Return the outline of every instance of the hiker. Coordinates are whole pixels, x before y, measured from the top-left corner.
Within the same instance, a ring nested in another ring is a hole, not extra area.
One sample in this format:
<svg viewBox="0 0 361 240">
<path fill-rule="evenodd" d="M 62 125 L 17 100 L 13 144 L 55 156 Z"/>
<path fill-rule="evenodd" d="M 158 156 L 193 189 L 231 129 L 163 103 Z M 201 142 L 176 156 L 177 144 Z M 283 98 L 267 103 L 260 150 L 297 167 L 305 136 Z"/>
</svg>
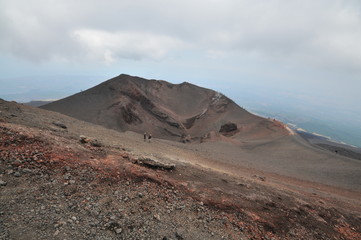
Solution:
<svg viewBox="0 0 361 240">
<path fill-rule="evenodd" d="M 152 136 L 153 135 L 149 134 L 148 138 L 149 144 L 151 142 Z"/>
<path fill-rule="evenodd" d="M 147 137 L 147 133 L 145 131 L 144 136 L 144 143 L 146 141 Z"/>
</svg>

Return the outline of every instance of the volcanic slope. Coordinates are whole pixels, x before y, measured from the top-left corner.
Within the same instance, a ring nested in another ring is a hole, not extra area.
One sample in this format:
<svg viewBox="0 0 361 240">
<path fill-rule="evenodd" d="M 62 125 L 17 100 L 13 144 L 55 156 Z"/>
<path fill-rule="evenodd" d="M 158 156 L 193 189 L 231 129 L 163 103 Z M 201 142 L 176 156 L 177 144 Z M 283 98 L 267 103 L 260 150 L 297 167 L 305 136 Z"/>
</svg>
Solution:
<svg viewBox="0 0 361 240">
<path fill-rule="evenodd" d="M 159 80 L 148 80 L 123 74 L 87 90 L 41 107 L 48 110 L 55 111 L 85 121 L 121 131 L 132 131 L 140 133 L 147 132 L 158 138 L 179 141 L 203 140 L 205 138 L 223 138 L 219 133 L 221 126 L 231 122 L 237 125 L 237 129 L 227 133 L 235 139 L 263 139 L 268 138 L 273 139 L 287 134 L 287 130 L 280 123 L 261 118 L 250 113 L 219 92 L 199 87 L 186 82 L 179 84 L 173 84 Z"/>
<path fill-rule="evenodd" d="M 194 163 L 205 167 L 219 170 L 237 176 L 243 168 L 262 170 L 274 174 L 325 184 L 359 192 L 361 191 L 361 169 L 359 160 L 342 157 L 335 153 L 323 150 L 313 146 L 279 122 L 259 117 L 251 114 L 237 105 L 231 100 L 219 93 L 187 83 L 176 85 L 163 81 L 150 80 L 124 75 L 120 75 L 88 90 L 44 106 L 44 108 L 62 113 L 69 116 L 119 131 L 128 131 L 141 133 L 150 132 L 157 139 L 193 141 L 193 144 L 183 144 L 182 148 L 187 148 L 195 151 L 204 158 L 197 158 Z"/>
<path fill-rule="evenodd" d="M 320 240 L 350 240 L 361 239 L 361 203 L 360 190 L 353 191 L 319 183 L 317 176 L 325 175 L 339 182 L 352 178 L 356 180 L 356 189 L 360 186 L 360 161 L 353 161 L 337 155 L 331 157 L 329 152 L 321 150 L 284 148 L 284 143 L 277 142 L 250 147 L 249 143 L 243 147 L 225 142 L 210 141 L 202 143 L 185 144 L 156 138 L 151 143 L 143 141 L 143 136 L 133 132 L 119 132 L 53 112 L 0 100 L 0 239 L 231 239 Z M 244 168 L 247 159 L 259 162 L 262 155 L 266 156 L 285 173 L 287 168 L 295 166 L 301 175 L 306 175 L 303 158 L 319 162 L 311 166 L 317 173 L 312 182 L 268 172 L 270 164 L 263 164 L 261 169 Z M 174 168 L 155 167 L 149 164 L 149 159 L 164 164 Z M 330 168 L 337 161 L 341 163 L 337 168 Z M 295 136 L 278 139 L 284 141 Z M 277 157 L 270 152 L 277 152 Z"/>
</svg>

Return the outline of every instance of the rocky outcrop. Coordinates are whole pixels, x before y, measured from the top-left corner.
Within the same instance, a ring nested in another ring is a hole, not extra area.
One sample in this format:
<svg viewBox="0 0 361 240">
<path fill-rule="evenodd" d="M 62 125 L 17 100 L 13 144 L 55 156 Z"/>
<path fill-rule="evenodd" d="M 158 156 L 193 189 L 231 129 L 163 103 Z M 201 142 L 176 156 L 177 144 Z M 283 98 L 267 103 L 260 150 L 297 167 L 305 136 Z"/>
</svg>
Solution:
<svg viewBox="0 0 361 240">
<path fill-rule="evenodd" d="M 186 143 L 190 143 L 192 140 L 190 135 L 183 135 L 181 138 L 181 142 Z"/>
<path fill-rule="evenodd" d="M 228 134 L 234 132 L 238 130 L 237 125 L 237 124 L 230 122 L 227 123 L 222 125 L 219 131 L 220 133 L 224 134 Z"/>
<path fill-rule="evenodd" d="M 215 92 L 213 97 L 212 97 L 210 106 L 218 113 L 220 113 L 225 112 L 228 105 L 231 101 L 226 97 L 222 94 L 218 92 Z"/>
<path fill-rule="evenodd" d="M 120 109 L 122 117 L 122 118 L 126 123 L 131 124 L 135 124 L 142 123 L 142 121 L 139 116 L 135 113 L 135 107 L 131 104 L 126 105 L 128 106 L 122 106 Z"/>
<path fill-rule="evenodd" d="M 160 161 L 155 159 L 153 159 L 149 157 L 141 157 L 137 159 L 136 163 L 142 165 L 152 168 L 168 170 L 172 170 L 176 167 L 175 166 L 174 164 L 166 163 Z"/>
<path fill-rule="evenodd" d="M 86 137 L 88 136 L 80 135 L 79 139 L 80 143 L 85 144 L 89 144 L 94 147 L 101 147 L 103 146 L 97 139 Z"/>
<path fill-rule="evenodd" d="M 138 102 L 143 109 L 148 112 L 155 117 L 160 121 L 164 122 L 170 126 L 173 127 L 178 128 L 182 128 L 182 126 L 173 118 L 163 111 L 162 111 L 148 98 L 139 90 L 134 87 L 130 87 L 127 91 L 121 91 L 121 93 L 131 98 L 133 101 Z M 131 122 L 126 120 L 127 123 L 131 123 L 136 122 L 140 123 L 142 122 L 138 116 L 137 115 L 135 119 L 134 113 L 129 120 L 131 120 Z M 126 113 L 130 113 L 129 108 L 128 108 Z"/>
</svg>

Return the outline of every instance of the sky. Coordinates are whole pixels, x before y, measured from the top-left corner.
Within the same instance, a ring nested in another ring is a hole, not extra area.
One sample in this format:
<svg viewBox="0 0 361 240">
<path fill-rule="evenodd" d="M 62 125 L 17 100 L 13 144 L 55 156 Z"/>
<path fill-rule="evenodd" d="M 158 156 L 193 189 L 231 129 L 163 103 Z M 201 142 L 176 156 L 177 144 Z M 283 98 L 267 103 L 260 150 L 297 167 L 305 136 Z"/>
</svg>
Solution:
<svg viewBox="0 0 361 240">
<path fill-rule="evenodd" d="M 361 121 L 361 0 L 223 0 L 92 0 L 0 0 L 0 97 L 4 96 L 9 100 L 32 100 L 24 98 L 49 98 L 88 88 L 122 73 L 153 79 L 160 79 L 175 83 L 186 81 L 222 92 L 242 105 L 242 97 L 245 93 L 257 95 L 269 104 L 278 104 L 271 101 L 276 95 L 282 104 L 298 101 L 305 105 L 354 113 L 347 117 Z"/>
</svg>

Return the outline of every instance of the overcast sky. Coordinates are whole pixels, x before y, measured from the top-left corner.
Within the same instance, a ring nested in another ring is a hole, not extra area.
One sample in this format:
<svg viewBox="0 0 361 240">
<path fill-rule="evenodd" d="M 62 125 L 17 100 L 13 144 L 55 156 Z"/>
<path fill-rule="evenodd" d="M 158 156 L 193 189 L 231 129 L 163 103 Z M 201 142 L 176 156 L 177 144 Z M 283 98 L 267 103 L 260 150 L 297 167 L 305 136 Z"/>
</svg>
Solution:
<svg viewBox="0 0 361 240">
<path fill-rule="evenodd" d="M 76 83 L 80 87 L 91 86 L 121 73 L 126 73 L 147 78 L 163 79 L 175 83 L 186 81 L 221 91 L 234 98 L 246 88 L 253 90 L 260 88 L 269 89 L 268 94 L 279 94 L 293 98 L 304 99 L 306 104 L 316 104 L 320 101 L 346 107 L 351 110 L 361 112 L 361 0 L 213 0 L 173 0 L 8 0 L 0 0 L 0 90 L 0 94 L 13 93 L 25 88 L 39 88 L 43 83 L 52 86 L 53 76 L 63 76 L 61 83 L 65 86 L 71 85 L 75 76 L 81 76 Z"/>
</svg>

